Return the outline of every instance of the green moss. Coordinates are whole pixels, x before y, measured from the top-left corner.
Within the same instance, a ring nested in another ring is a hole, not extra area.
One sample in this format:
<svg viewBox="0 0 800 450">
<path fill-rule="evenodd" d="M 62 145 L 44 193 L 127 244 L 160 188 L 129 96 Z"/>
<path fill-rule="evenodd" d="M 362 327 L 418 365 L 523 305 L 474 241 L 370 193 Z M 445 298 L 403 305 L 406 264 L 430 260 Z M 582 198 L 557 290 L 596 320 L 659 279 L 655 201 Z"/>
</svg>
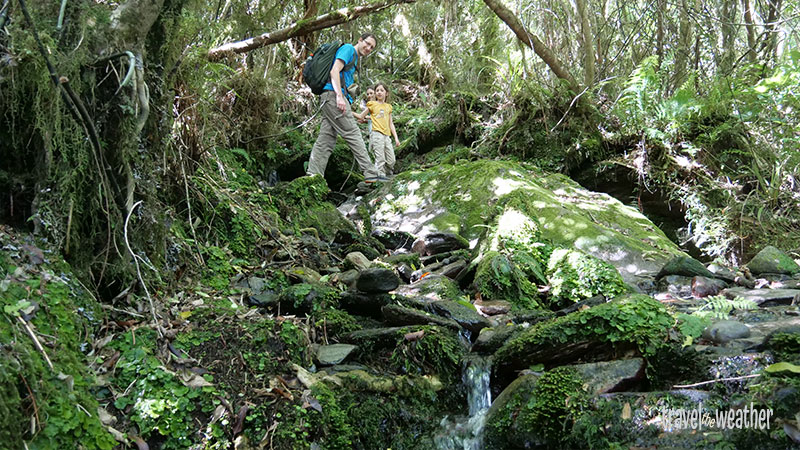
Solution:
<svg viewBox="0 0 800 450">
<path fill-rule="evenodd" d="M 771 335 L 765 346 L 766 350 L 771 350 L 777 361 L 796 362 L 800 361 L 800 330 L 797 332 L 792 333 L 784 332 L 777 332 Z"/>
<path fill-rule="evenodd" d="M 673 319 L 661 303 L 645 295 L 634 294 L 619 297 L 607 303 L 545 322 L 540 322 L 504 344 L 495 355 L 495 360 L 499 364 L 522 368 L 540 362 L 532 359 L 530 354 L 535 354 L 534 350 L 560 348 L 567 344 L 584 341 L 609 344 L 613 346 L 621 344 L 635 344 L 644 355 L 653 355 L 661 342 L 665 340 L 668 331 L 673 323 Z"/>
<path fill-rule="evenodd" d="M 232 256 L 224 250 L 215 246 L 211 246 L 204 249 L 207 270 L 204 273 L 203 283 L 209 287 L 219 290 L 227 288 L 234 271 L 230 261 Z"/>
<path fill-rule="evenodd" d="M 548 262 L 546 275 L 551 288 L 549 302 L 555 306 L 563 306 L 600 294 L 606 297 L 614 297 L 630 290 L 616 269 L 610 264 L 577 250 L 557 249 L 552 252 Z"/>
<path fill-rule="evenodd" d="M 314 314 L 314 324 L 317 330 L 318 335 L 322 335 L 326 336 L 330 339 L 335 339 L 353 331 L 362 329 L 362 326 L 355 317 L 344 311 L 337 309 L 326 309 Z"/>
<path fill-rule="evenodd" d="M 511 302 L 516 309 L 536 309 L 540 307 L 538 301 L 538 290 L 535 284 L 530 281 L 530 275 L 519 265 L 515 261 L 530 256 L 520 252 L 511 258 L 498 252 L 491 251 L 486 254 L 478 265 L 475 277 L 475 284 L 483 300 L 505 300 Z M 532 263 L 536 261 L 531 259 Z"/>
<path fill-rule="evenodd" d="M 1 270 L 0 291 L 0 339 L 3 343 L 0 360 L 0 439 L 8 444 L 26 442 L 31 448 L 52 449 L 72 448 L 78 441 L 91 448 L 110 449 L 117 444 L 94 414 L 87 414 L 79 409 L 95 412 L 99 403 L 91 391 L 94 384 L 94 377 L 87 367 L 88 363 L 82 351 L 90 345 L 82 340 L 103 320 L 103 312 L 92 296 L 74 281 L 74 276 L 63 262 L 35 266 L 35 270 L 15 266 L 4 252 L 0 251 Z M 30 326 L 44 343 L 44 350 L 38 350 L 19 318 L 24 314 L 29 314 Z M 32 416 L 36 418 L 34 435 L 30 434 Z M 46 363 L 44 353 L 50 358 L 53 368 Z M 58 259 L 52 253 L 47 259 Z"/>
<path fill-rule="evenodd" d="M 421 338 L 410 341 L 406 340 L 403 336 L 411 330 L 399 331 L 396 345 L 390 357 L 393 366 L 403 373 L 420 375 L 427 374 L 437 374 L 445 380 L 454 381 L 460 372 L 460 364 L 465 352 L 455 333 L 447 329 L 431 326 L 422 327 L 424 334 Z"/>
</svg>

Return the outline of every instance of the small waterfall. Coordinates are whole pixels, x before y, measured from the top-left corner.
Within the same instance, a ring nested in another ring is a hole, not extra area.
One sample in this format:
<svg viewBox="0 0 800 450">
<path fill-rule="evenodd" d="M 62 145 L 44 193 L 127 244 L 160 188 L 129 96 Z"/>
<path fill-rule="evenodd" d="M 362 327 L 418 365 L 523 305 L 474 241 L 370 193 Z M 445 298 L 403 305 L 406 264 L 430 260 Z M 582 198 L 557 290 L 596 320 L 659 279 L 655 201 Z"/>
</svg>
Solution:
<svg viewBox="0 0 800 450">
<path fill-rule="evenodd" d="M 469 408 L 469 417 L 444 417 L 441 422 L 441 429 L 434 438 L 438 450 L 480 450 L 482 446 L 482 434 L 486 414 L 491 404 L 490 380 L 491 362 L 488 358 L 473 355 L 465 360 L 462 375 L 462 381 L 467 391 L 467 397 Z"/>
</svg>

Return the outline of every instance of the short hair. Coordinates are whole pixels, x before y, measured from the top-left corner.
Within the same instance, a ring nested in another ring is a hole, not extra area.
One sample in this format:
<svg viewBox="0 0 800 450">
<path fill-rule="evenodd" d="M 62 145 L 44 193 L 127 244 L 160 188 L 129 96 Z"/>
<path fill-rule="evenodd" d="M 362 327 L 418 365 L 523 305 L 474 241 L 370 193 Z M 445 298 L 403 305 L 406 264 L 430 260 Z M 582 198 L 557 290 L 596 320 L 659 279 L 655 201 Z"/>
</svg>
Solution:
<svg viewBox="0 0 800 450">
<path fill-rule="evenodd" d="M 377 41 L 378 43 L 376 36 L 371 32 L 364 32 L 359 38 L 359 40 L 365 40 L 370 37 L 372 37 L 376 44 L 377 47 Z"/>
</svg>

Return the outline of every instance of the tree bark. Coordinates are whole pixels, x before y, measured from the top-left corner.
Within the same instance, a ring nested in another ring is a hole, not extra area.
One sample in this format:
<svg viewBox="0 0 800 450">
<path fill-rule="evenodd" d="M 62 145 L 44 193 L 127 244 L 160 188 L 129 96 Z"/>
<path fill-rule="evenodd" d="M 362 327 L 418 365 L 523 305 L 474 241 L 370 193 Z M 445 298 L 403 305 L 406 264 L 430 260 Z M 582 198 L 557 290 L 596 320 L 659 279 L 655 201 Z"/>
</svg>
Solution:
<svg viewBox="0 0 800 450">
<path fill-rule="evenodd" d="M 576 0 L 576 7 L 578 16 L 580 21 L 582 42 L 584 53 L 584 84 L 589 87 L 593 84 L 595 77 L 595 61 L 593 45 L 593 36 L 590 18 L 589 8 L 586 0 Z"/>
<path fill-rule="evenodd" d="M 752 63 L 756 63 L 756 42 L 755 27 L 753 17 L 753 7 L 752 0 L 743 0 L 743 7 L 744 19 L 747 35 L 747 41 L 748 49 L 747 54 L 749 62 Z"/>
<path fill-rule="evenodd" d="M 771 0 L 767 2 L 768 4 L 768 11 L 767 20 L 764 27 L 766 35 L 766 39 L 762 48 L 763 50 L 763 57 L 769 61 L 775 61 L 777 58 L 777 43 L 778 29 L 777 22 L 781 15 L 782 5 L 782 0 Z"/>
<path fill-rule="evenodd" d="M 737 15 L 737 2 L 724 1 L 719 8 L 719 13 L 721 25 L 720 33 L 720 41 L 721 53 L 719 61 L 719 65 L 720 73 L 724 75 L 729 75 L 732 71 L 735 58 L 735 42 L 737 31 L 737 25 L 734 24 L 734 19 Z"/>
<path fill-rule="evenodd" d="M 690 56 L 692 52 L 693 36 L 693 30 L 689 16 L 688 10 L 694 7 L 695 0 L 682 0 L 679 6 L 679 29 L 678 44 L 676 50 L 673 80 L 672 86 L 676 89 L 682 85 L 687 76 L 688 64 Z"/>
<path fill-rule="evenodd" d="M 537 37 L 527 31 L 521 21 L 499 0 L 484 0 L 484 2 L 502 21 L 506 23 L 509 27 L 523 43 L 534 51 L 548 66 L 557 77 L 567 82 L 575 94 L 581 91 L 580 86 L 566 69 L 563 64 L 551 50 Z"/>
<path fill-rule="evenodd" d="M 245 53 L 251 50 L 286 40 L 296 36 L 306 35 L 311 32 L 331 27 L 339 24 L 348 22 L 358 17 L 380 11 L 400 3 L 412 3 L 416 0 L 384 0 L 368 5 L 340 9 L 309 20 L 300 20 L 282 29 L 244 40 L 226 44 L 210 50 L 207 55 L 210 60 L 217 60 L 228 54 L 236 54 Z"/>
</svg>

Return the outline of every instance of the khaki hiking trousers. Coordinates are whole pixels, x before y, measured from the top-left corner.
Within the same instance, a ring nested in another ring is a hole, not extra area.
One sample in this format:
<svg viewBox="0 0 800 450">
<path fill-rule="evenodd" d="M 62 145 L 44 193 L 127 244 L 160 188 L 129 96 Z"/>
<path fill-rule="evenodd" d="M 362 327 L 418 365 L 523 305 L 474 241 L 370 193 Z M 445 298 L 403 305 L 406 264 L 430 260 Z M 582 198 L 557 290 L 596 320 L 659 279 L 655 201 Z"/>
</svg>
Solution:
<svg viewBox="0 0 800 450">
<path fill-rule="evenodd" d="M 350 148 L 361 171 L 366 179 L 373 179 L 379 175 L 376 168 L 369 158 L 364 141 L 349 104 L 343 113 L 336 107 L 336 96 L 334 92 L 325 90 L 320 96 L 322 115 L 322 120 L 318 137 L 312 149 L 307 171 L 308 175 L 317 174 L 323 176 L 329 159 L 335 146 L 337 135 L 341 135 Z"/>
</svg>

